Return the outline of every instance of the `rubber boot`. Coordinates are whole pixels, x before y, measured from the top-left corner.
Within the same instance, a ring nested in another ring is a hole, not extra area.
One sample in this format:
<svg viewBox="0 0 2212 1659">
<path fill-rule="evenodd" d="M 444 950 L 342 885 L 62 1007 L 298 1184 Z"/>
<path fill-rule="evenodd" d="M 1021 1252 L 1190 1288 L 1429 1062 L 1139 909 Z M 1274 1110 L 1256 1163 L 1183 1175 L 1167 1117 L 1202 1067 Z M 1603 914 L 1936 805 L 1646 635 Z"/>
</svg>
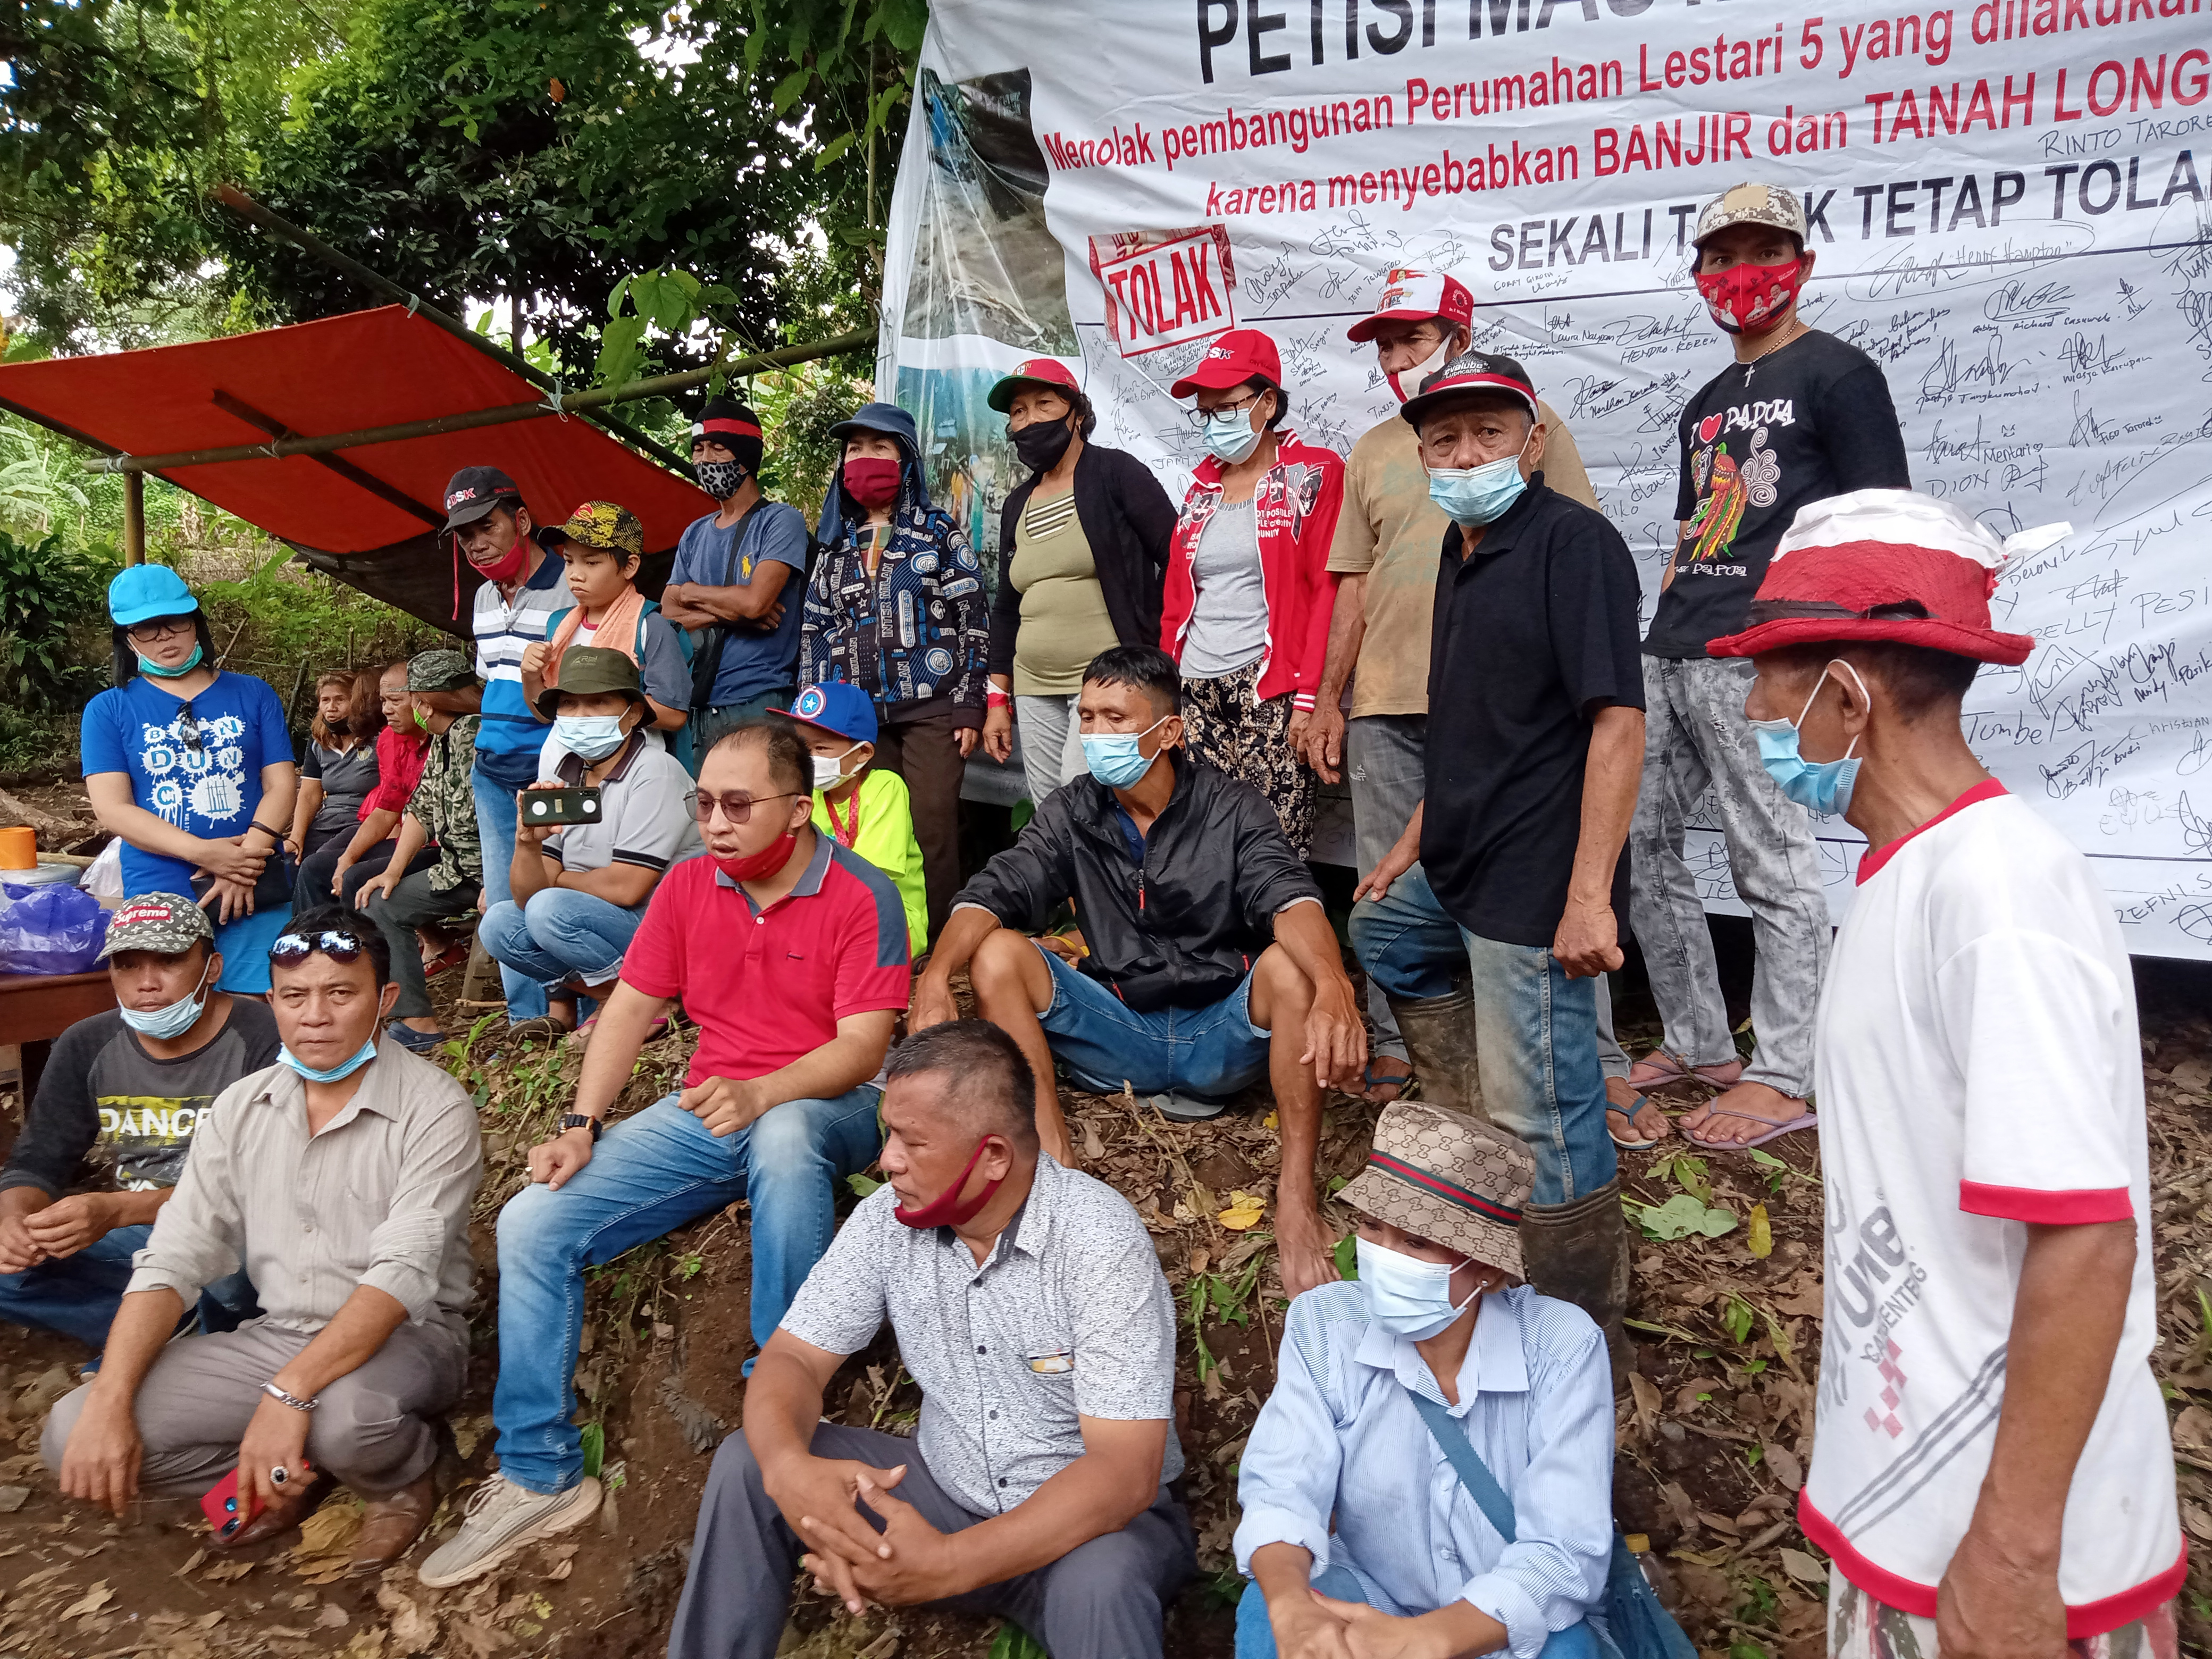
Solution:
<svg viewBox="0 0 2212 1659">
<path fill-rule="evenodd" d="M 1629 1240 L 1618 1179 L 1565 1205 L 1524 1205 L 1520 1232 L 1525 1279 L 1538 1293 L 1576 1304 L 1589 1315 L 1604 1333 L 1617 1389 L 1623 1382 L 1635 1356 L 1623 1324 L 1630 1286 Z"/>
<path fill-rule="evenodd" d="M 1476 1030 L 1471 988 L 1462 981 L 1446 995 L 1423 999 L 1387 997 L 1419 1083 L 1419 1098 L 1430 1104 L 1486 1121 L 1477 1067 Z"/>
</svg>

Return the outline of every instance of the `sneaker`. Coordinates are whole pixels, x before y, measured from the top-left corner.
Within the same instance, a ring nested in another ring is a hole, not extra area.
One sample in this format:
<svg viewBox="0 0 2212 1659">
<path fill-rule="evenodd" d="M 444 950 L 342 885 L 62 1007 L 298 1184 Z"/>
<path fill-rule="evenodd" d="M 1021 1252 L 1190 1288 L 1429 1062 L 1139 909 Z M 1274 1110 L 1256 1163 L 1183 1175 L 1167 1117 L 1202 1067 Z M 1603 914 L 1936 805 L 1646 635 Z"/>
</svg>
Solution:
<svg viewBox="0 0 2212 1659">
<path fill-rule="evenodd" d="M 603 1488 L 597 1479 L 586 1475 L 577 1486 L 556 1494 L 538 1494 L 495 1474 L 469 1500 L 462 1528 L 422 1564 L 416 1576 L 425 1588 L 438 1589 L 461 1584 L 485 1575 L 527 1547 L 569 1530 L 588 1519 L 600 1506 Z"/>
</svg>

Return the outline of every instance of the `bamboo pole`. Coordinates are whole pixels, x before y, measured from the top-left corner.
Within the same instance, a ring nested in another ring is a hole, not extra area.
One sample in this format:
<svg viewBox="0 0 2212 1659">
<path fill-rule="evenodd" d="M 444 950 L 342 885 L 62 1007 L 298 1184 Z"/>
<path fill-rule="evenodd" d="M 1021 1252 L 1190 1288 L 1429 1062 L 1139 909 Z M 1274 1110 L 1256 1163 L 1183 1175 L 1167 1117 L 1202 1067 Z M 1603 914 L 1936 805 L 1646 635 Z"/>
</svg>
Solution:
<svg viewBox="0 0 2212 1659">
<path fill-rule="evenodd" d="M 872 331 L 859 330 L 811 343 L 787 347 L 716 365 L 643 379 L 611 388 L 596 388 L 545 399 L 324 436 L 275 438 L 265 442 L 154 456 L 112 456 L 83 463 L 88 471 L 136 474 L 244 460 L 322 455 L 334 452 L 566 414 L 582 415 L 612 404 L 654 397 L 704 384 L 719 371 L 734 379 L 819 358 L 842 355 L 872 345 L 875 337 Z"/>
<path fill-rule="evenodd" d="M 127 565 L 143 565 L 146 561 L 146 542 L 143 471 L 137 470 L 126 474 L 125 501 L 125 561 Z"/>
</svg>

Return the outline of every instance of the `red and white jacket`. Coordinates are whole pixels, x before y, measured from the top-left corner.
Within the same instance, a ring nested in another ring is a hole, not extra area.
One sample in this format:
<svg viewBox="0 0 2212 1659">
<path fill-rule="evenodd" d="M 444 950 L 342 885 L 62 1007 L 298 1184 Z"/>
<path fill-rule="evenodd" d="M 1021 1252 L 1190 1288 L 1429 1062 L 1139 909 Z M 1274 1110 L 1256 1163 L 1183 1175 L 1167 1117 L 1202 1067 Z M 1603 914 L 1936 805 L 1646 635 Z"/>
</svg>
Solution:
<svg viewBox="0 0 2212 1659">
<path fill-rule="evenodd" d="M 1261 701 L 1288 693 L 1296 709 L 1310 711 L 1322 671 L 1338 579 L 1326 569 L 1344 490 L 1344 461 L 1333 449 L 1304 444 L 1292 431 L 1277 432 L 1277 456 L 1255 490 L 1255 526 L 1268 622 L 1255 695 Z M 1221 499 L 1220 462 L 1209 453 L 1198 464 L 1171 539 L 1164 597 L 1161 647 L 1179 663 L 1196 599 L 1193 562 L 1200 536 Z"/>
</svg>

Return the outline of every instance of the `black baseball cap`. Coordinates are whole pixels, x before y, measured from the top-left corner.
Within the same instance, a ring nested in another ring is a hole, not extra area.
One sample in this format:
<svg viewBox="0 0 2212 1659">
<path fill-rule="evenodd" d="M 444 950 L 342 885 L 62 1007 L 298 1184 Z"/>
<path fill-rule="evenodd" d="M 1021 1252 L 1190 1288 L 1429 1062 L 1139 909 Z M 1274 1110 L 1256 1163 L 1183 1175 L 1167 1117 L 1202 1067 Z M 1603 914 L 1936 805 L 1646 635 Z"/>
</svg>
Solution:
<svg viewBox="0 0 2212 1659">
<path fill-rule="evenodd" d="M 499 505 L 520 506 L 522 495 L 519 487 L 502 470 L 489 466 L 465 467 L 454 474 L 446 489 L 443 502 L 447 515 L 444 529 L 450 532 L 481 520 Z"/>
</svg>

